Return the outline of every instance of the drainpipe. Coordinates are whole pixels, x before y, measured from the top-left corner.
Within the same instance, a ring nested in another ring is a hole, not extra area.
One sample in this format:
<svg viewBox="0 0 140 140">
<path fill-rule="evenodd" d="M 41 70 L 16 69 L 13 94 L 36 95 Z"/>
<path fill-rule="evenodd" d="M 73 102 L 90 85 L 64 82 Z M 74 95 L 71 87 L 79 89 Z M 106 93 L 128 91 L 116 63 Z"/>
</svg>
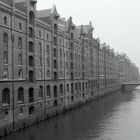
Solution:
<svg viewBox="0 0 140 140">
<path fill-rule="evenodd" d="M 15 99 L 14 90 L 14 40 L 13 27 L 14 19 L 13 21 L 14 13 L 14 3 L 12 3 L 12 8 L 11 21 L 11 33 L 12 47 L 12 99 L 13 107 L 12 105 L 13 113 L 13 131 L 15 128 L 15 113 L 14 115 L 15 111 L 15 107 L 14 104 L 15 102 L 14 97 Z"/>
</svg>

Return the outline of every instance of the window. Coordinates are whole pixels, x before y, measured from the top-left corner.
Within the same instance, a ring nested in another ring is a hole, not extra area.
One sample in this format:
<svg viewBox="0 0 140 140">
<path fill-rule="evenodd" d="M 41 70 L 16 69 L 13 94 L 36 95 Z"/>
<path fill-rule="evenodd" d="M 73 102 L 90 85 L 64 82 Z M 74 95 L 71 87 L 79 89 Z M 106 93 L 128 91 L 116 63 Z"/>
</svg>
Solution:
<svg viewBox="0 0 140 140">
<path fill-rule="evenodd" d="M 21 49 L 22 49 L 22 38 L 20 36 L 18 39 L 18 48 Z"/>
<path fill-rule="evenodd" d="M 54 72 L 54 81 L 57 81 L 57 72 Z"/>
<path fill-rule="evenodd" d="M 7 18 L 8 17 L 4 16 L 4 25 L 8 26 L 7 25 Z"/>
<path fill-rule="evenodd" d="M 30 115 L 34 114 L 35 109 L 34 106 L 30 106 L 29 109 L 29 113 Z"/>
<path fill-rule="evenodd" d="M 54 39 L 54 45 L 57 45 L 57 40 L 55 36 Z"/>
<path fill-rule="evenodd" d="M 34 101 L 34 89 L 32 88 L 30 88 L 28 92 L 29 96 L 29 103 L 35 102 Z"/>
<path fill-rule="evenodd" d="M 8 52 L 6 51 L 4 51 L 3 58 L 4 63 L 6 63 L 7 65 L 8 61 Z"/>
<path fill-rule="evenodd" d="M 35 17 L 33 12 L 31 10 L 29 13 L 29 23 L 33 25 L 35 20 Z"/>
<path fill-rule="evenodd" d="M 18 64 L 21 65 L 22 65 L 22 54 L 19 54 L 18 57 Z"/>
<path fill-rule="evenodd" d="M 49 35 L 47 33 L 47 40 L 49 40 Z"/>
<path fill-rule="evenodd" d="M 75 73 L 71 72 L 71 80 L 74 80 L 74 74 Z"/>
<path fill-rule="evenodd" d="M 24 103 L 24 90 L 21 86 L 18 90 L 18 103 L 20 103 L 20 104 Z"/>
<path fill-rule="evenodd" d="M 50 77 L 50 72 L 51 71 L 47 70 L 47 77 Z"/>
<path fill-rule="evenodd" d="M 19 30 L 22 30 L 22 25 L 23 24 L 19 23 Z"/>
<path fill-rule="evenodd" d="M 54 69 L 57 69 L 57 62 L 58 61 L 54 60 Z"/>
<path fill-rule="evenodd" d="M 57 57 L 57 51 L 55 47 L 54 50 L 54 57 Z"/>
<path fill-rule="evenodd" d="M 42 66 L 42 56 L 39 56 L 39 65 Z"/>
<path fill-rule="evenodd" d="M 49 55 L 49 45 L 47 45 L 46 50 L 46 54 Z"/>
<path fill-rule="evenodd" d="M 67 84 L 67 92 L 69 92 L 69 84 Z"/>
<path fill-rule="evenodd" d="M 29 52 L 33 52 L 33 43 L 31 42 L 29 42 Z"/>
<path fill-rule="evenodd" d="M 34 80 L 33 75 L 33 71 L 29 71 L 29 82 L 33 82 L 33 78 Z"/>
<path fill-rule="evenodd" d="M 72 32 L 71 34 L 71 40 L 75 39 L 74 38 L 74 36 Z"/>
<path fill-rule="evenodd" d="M 57 86 L 54 86 L 54 97 L 57 97 Z"/>
<path fill-rule="evenodd" d="M 46 61 L 47 61 L 47 65 L 49 68 L 50 64 L 50 61 L 48 57 Z"/>
<path fill-rule="evenodd" d="M 2 102 L 3 106 L 9 106 L 10 104 L 10 92 L 8 88 L 5 88 L 2 92 Z"/>
<path fill-rule="evenodd" d="M 33 67 L 33 56 L 29 56 L 29 66 Z"/>
<path fill-rule="evenodd" d="M 58 29 L 56 24 L 54 24 L 54 34 L 57 34 Z"/>
<path fill-rule="evenodd" d="M 54 107 L 56 107 L 58 105 L 58 101 L 56 99 L 54 102 Z"/>
<path fill-rule="evenodd" d="M 42 70 L 39 70 L 39 78 L 42 78 Z"/>
<path fill-rule="evenodd" d="M 39 98 L 41 98 L 42 100 L 43 96 L 43 86 L 40 86 L 39 89 Z"/>
<path fill-rule="evenodd" d="M 84 83 L 83 81 L 82 86 L 83 92 L 84 90 Z"/>
<path fill-rule="evenodd" d="M 22 69 L 19 69 L 19 78 L 23 78 L 23 73 Z"/>
<path fill-rule="evenodd" d="M 29 29 L 29 37 L 33 38 L 31 37 L 33 37 L 33 30 L 30 26 Z"/>
<path fill-rule="evenodd" d="M 50 97 L 51 96 L 51 92 L 50 85 L 48 85 L 47 88 L 47 97 Z"/>
<path fill-rule="evenodd" d="M 81 90 L 81 83 L 79 81 L 79 90 Z"/>
<path fill-rule="evenodd" d="M 63 85 L 61 83 L 60 88 L 60 94 L 63 95 Z"/>
<path fill-rule="evenodd" d="M 42 54 L 42 45 L 43 44 L 39 43 L 39 53 Z"/>
<path fill-rule="evenodd" d="M 39 31 L 39 37 L 41 37 L 41 31 Z"/>
<path fill-rule="evenodd" d="M 72 82 L 71 87 L 71 92 L 73 95 L 74 91 L 74 86 Z"/>
<path fill-rule="evenodd" d="M 78 90 L 77 83 L 75 83 L 75 90 L 77 91 Z"/>
<path fill-rule="evenodd" d="M 3 75 L 5 76 L 3 78 L 5 79 L 3 80 L 8 79 L 8 69 L 6 69 L 8 68 L 4 69 Z"/>
<path fill-rule="evenodd" d="M 3 38 L 3 43 L 6 45 L 8 45 L 8 34 L 6 33 L 4 33 Z"/>
</svg>

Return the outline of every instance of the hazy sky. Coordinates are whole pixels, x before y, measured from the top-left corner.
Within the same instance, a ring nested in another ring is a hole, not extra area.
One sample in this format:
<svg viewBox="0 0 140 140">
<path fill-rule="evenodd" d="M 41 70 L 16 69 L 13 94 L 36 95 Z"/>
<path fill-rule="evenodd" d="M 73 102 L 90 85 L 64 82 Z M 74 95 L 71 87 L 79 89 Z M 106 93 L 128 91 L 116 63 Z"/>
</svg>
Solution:
<svg viewBox="0 0 140 140">
<path fill-rule="evenodd" d="M 69 18 L 69 16 L 72 16 L 73 20 L 76 25 L 87 24 L 89 24 L 89 21 L 92 21 L 93 27 L 96 29 L 92 32 L 95 38 L 99 37 L 102 43 L 105 42 L 110 45 L 110 47 L 115 49 L 115 51 L 128 53 L 127 54 L 134 63 L 140 68 L 140 0 L 38 0 L 37 7 L 38 10 L 51 8 L 53 4 L 55 4 L 57 8 L 57 10 L 61 16 L 62 17 Z"/>
</svg>

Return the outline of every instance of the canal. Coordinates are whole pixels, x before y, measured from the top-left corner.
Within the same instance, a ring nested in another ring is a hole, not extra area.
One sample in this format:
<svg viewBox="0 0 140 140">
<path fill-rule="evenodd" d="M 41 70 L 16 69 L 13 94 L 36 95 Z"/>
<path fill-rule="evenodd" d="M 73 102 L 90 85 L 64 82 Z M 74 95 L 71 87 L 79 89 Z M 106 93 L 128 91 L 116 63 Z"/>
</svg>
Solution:
<svg viewBox="0 0 140 140">
<path fill-rule="evenodd" d="M 45 121 L 26 129 L 19 132 L 17 132 L 2 139 L 3 140 L 140 140 L 140 87 L 137 87 L 136 89 L 132 91 L 128 91 L 124 93 L 119 92 L 98 100 L 75 109 L 71 111 L 53 118 L 48 121 Z"/>
</svg>

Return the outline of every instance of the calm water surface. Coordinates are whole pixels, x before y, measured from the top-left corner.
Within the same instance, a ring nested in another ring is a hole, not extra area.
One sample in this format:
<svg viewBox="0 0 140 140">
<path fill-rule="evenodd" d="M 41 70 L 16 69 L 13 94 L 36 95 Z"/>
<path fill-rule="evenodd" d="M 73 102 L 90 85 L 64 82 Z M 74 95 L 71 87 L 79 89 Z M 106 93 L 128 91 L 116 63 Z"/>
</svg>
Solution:
<svg viewBox="0 0 140 140">
<path fill-rule="evenodd" d="M 86 105 L 71 111 L 63 115 L 53 118 L 48 121 L 42 122 L 39 124 L 31 127 L 27 129 L 8 136 L 1 140 L 140 140 L 140 87 L 139 87 L 134 90 L 135 91 L 123 93 L 118 93 L 114 95 L 109 96 L 102 99 Z"/>
</svg>

